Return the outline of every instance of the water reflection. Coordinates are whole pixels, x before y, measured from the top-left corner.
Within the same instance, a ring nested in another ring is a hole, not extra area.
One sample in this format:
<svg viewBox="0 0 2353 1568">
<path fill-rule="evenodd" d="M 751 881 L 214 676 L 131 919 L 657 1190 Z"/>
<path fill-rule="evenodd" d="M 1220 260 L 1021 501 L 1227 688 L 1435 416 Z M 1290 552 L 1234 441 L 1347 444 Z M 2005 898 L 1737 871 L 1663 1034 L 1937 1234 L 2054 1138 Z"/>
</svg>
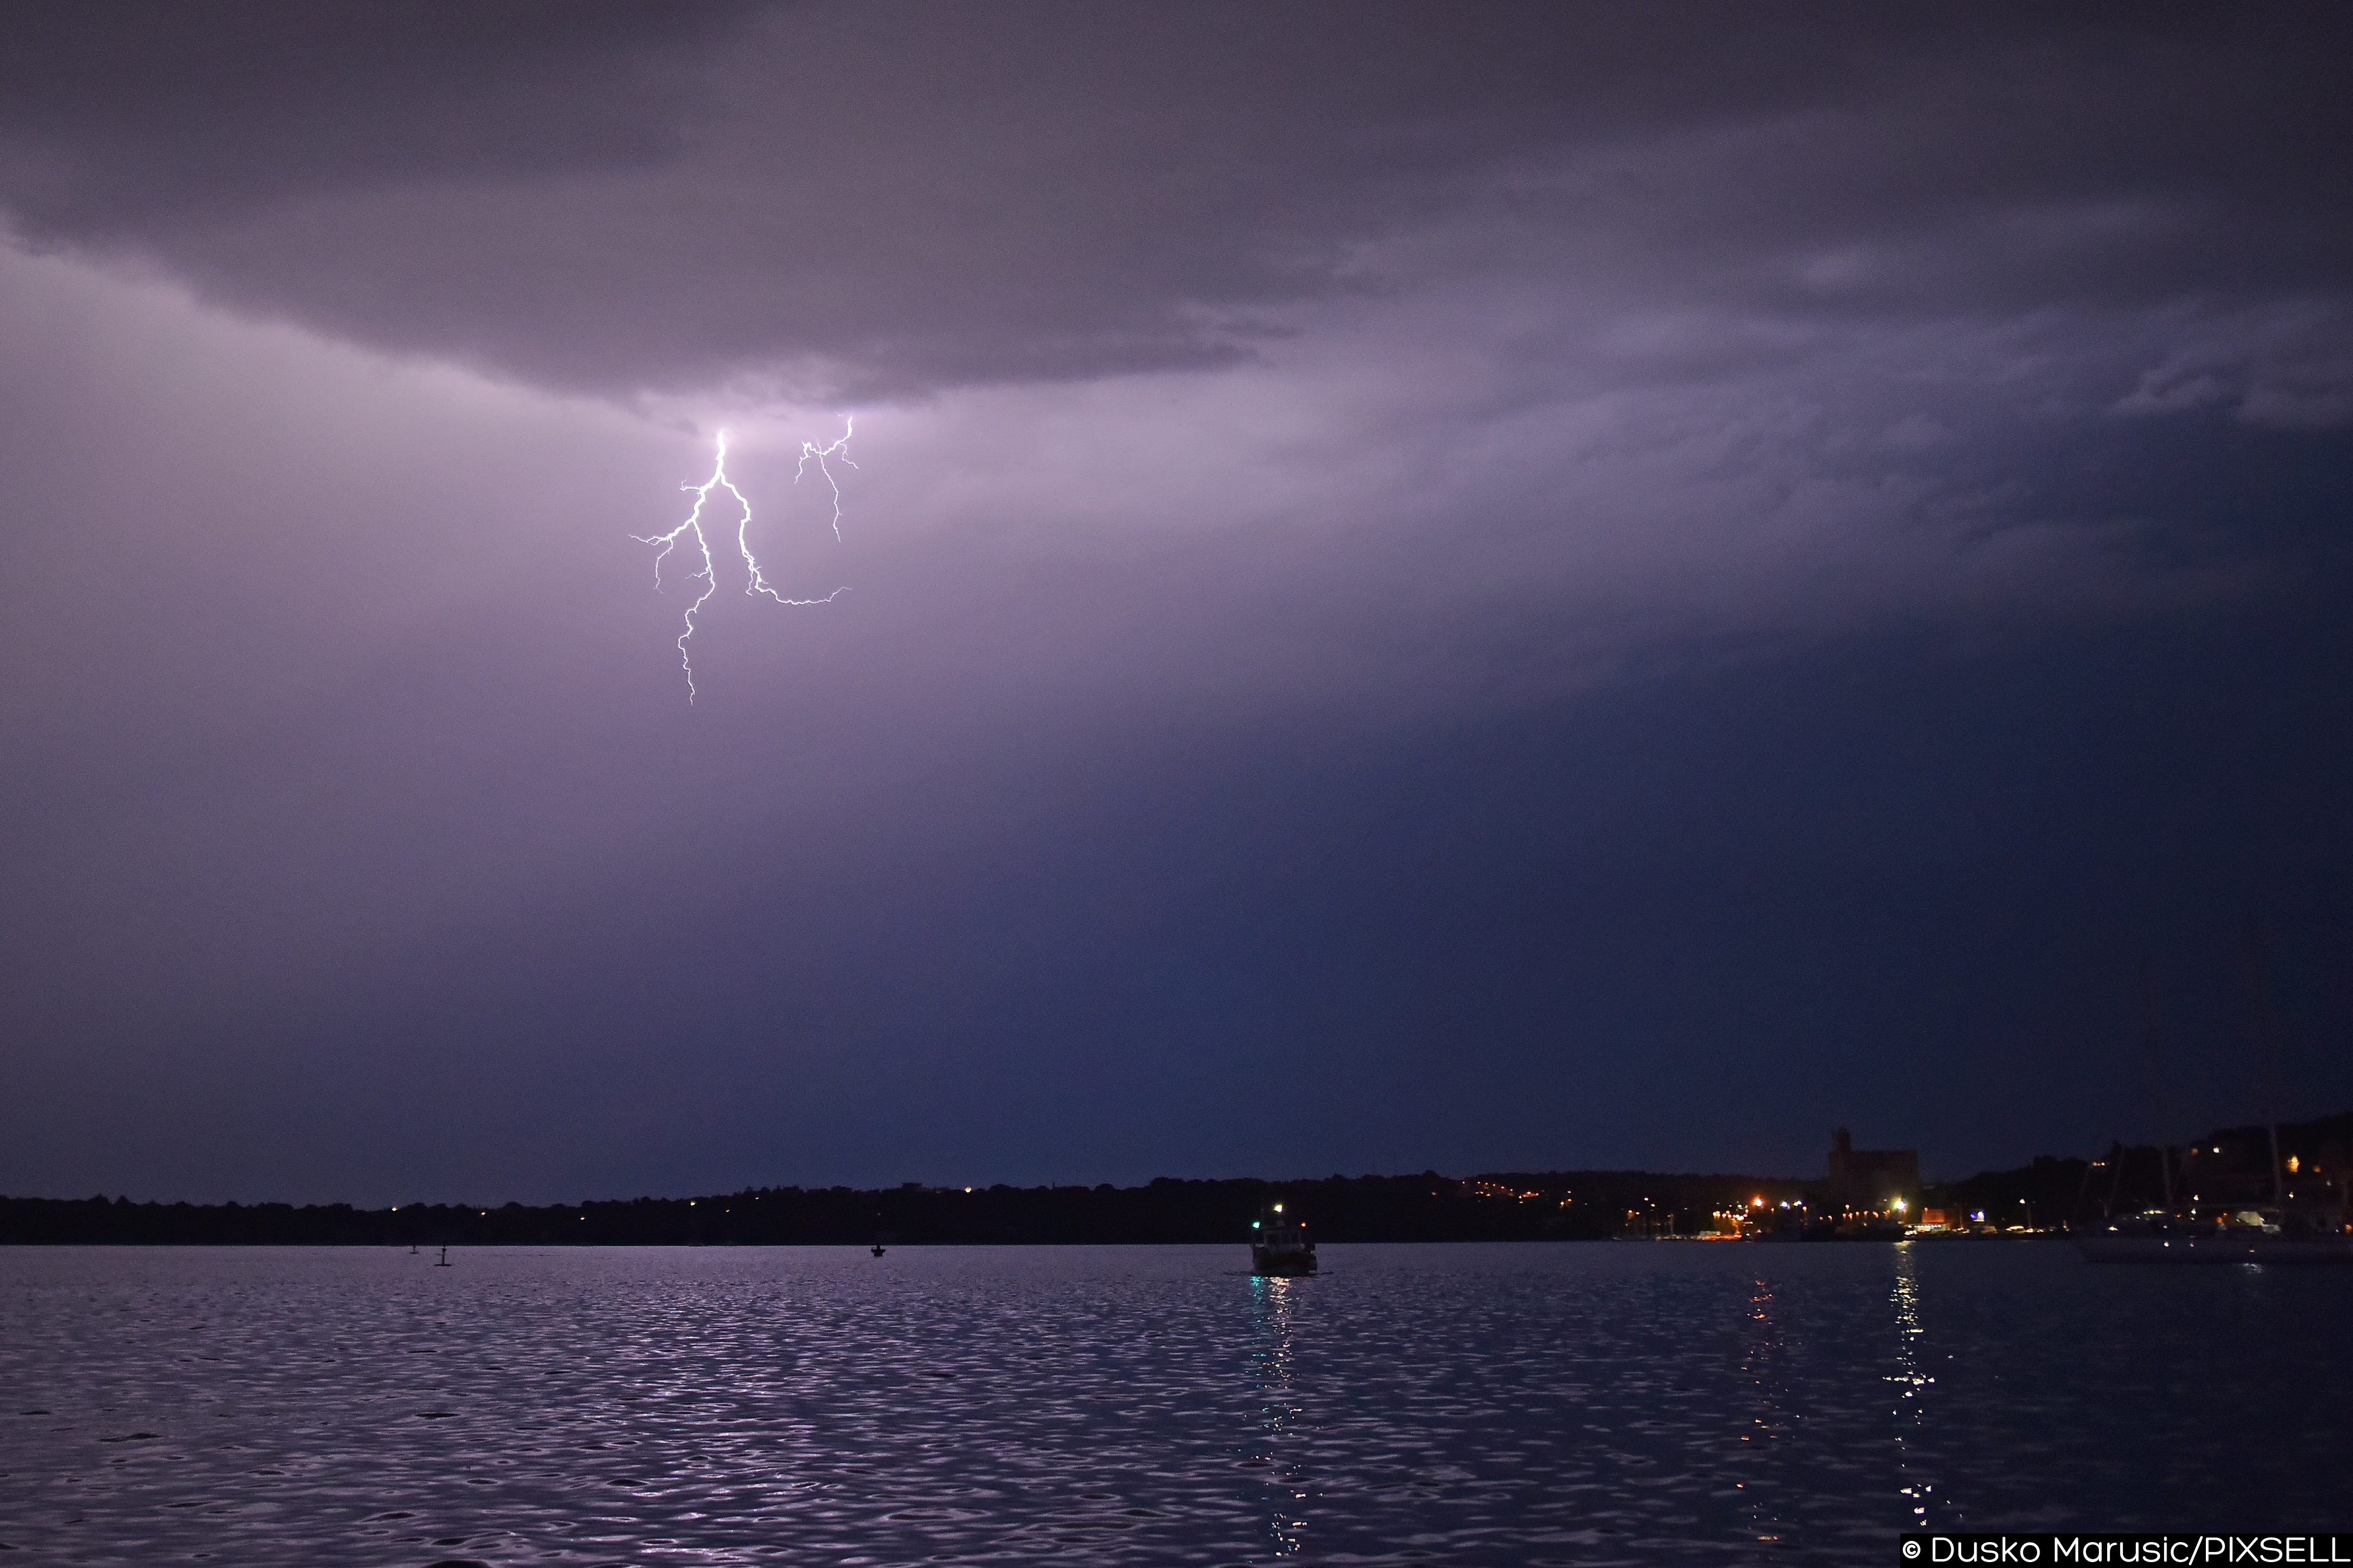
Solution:
<svg viewBox="0 0 2353 1568">
<path fill-rule="evenodd" d="M 1783 1545 L 1791 1539 L 1790 1522 L 1783 1513 L 1780 1449 L 1792 1430 L 1784 1360 L 1787 1353 L 1786 1336 L 1773 1281 L 1757 1278 L 1750 1288 L 1741 1344 L 1740 1377 L 1754 1394 L 1755 1405 L 1746 1431 L 1739 1434 L 1738 1472 L 1743 1478 L 1733 1484 L 1744 1496 L 1745 1518 L 1750 1538 L 1764 1544 Z"/>
<path fill-rule="evenodd" d="M 2158 1278 L 2089 1269 L 2067 1247 L 1995 1242 L 1887 1247 L 1552 1246 L 1334 1249 L 1335 1276 L 1245 1281 L 1229 1248 L 912 1248 L 878 1270 L 864 1249 L 488 1250 L 447 1271 L 375 1249 L 0 1249 L 1 1562 L 121 1564 L 205 1560 L 251 1568 L 408 1568 L 456 1557 L 509 1564 L 925 1568 L 943 1563 L 1051 1563 L 1058 1568 L 1151 1568 L 1315 1561 L 1586 1568 L 1592 1563 L 1886 1563 L 1899 1528 L 2193 1529 L 2221 1517 L 2318 1529 L 2353 1510 L 2342 1466 L 2342 1388 L 2353 1384 L 2353 1294 L 2293 1269 Z"/>
<path fill-rule="evenodd" d="M 1266 1468 L 1261 1496 L 1267 1547 L 1277 1556 L 1297 1555 L 1304 1544 L 1306 1489 L 1293 1457 L 1293 1435 L 1303 1427 L 1305 1411 L 1293 1388 L 1296 1321 L 1305 1286 L 1298 1278 L 1255 1276 L 1250 1277 L 1253 1336 L 1251 1372 L 1259 1420 L 1247 1448 L 1245 1465 Z"/>
<path fill-rule="evenodd" d="M 1895 1331 L 1895 1369 L 1886 1379 L 1898 1395 L 1892 1414 L 1895 1423 L 1894 1437 L 1899 1482 L 1898 1495 L 1905 1500 L 1913 1529 L 1929 1528 L 1932 1507 L 1942 1503 L 1926 1471 L 1921 1442 L 1926 1420 L 1926 1392 L 1936 1381 L 1924 1371 L 1918 1245 L 1908 1239 L 1894 1244 L 1895 1277 L 1891 1291 Z"/>
</svg>

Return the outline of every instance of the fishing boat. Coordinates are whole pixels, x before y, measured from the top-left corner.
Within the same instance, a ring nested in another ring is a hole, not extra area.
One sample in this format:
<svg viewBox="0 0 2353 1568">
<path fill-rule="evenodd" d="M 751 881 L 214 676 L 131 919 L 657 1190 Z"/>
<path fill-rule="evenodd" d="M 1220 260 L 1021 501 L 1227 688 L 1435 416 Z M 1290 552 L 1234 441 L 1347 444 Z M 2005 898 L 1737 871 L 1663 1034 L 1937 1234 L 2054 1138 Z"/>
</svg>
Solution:
<svg viewBox="0 0 2353 1568">
<path fill-rule="evenodd" d="M 1263 1276 L 1292 1276 L 1314 1274 L 1317 1268 L 1315 1247 L 1303 1224 L 1285 1216 L 1283 1205 L 1275 1203 L 1252 1223 L 1250 1242 L 1253 1275 Z"/>
</svg>

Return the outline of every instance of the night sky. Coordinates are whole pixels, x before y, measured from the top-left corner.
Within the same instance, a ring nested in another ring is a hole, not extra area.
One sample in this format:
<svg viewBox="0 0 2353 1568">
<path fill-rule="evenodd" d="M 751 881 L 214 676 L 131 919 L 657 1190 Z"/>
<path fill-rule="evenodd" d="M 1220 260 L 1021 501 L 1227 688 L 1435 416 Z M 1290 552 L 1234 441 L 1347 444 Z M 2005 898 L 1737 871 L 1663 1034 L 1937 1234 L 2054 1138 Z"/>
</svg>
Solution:
<svg viewBox="0 0 2353 1568">
<path fill-rule="evenodd" d="M 1386 6 L 7 5 L 0 45 L 0 1192 L 201 1199 L 549 1201 L 766 1184 L 1029 1183 L 1586 1167 L 1816 1172 L 1833 1124 L 1945 1175 L 2252 1119 L 2353 1106 L 2353 11 L 2342 6 Z M 689 701 L 673 640 L 692 592 L 633 538 L 677 524 L 723 426 L 768 578 L 807 609 L 749 598 L 726 531 Z M 798 452 L 856 418 L 839 542 Z M 2274 1049 L 2258 1048 L 2251 921 Z"/>
</svg>

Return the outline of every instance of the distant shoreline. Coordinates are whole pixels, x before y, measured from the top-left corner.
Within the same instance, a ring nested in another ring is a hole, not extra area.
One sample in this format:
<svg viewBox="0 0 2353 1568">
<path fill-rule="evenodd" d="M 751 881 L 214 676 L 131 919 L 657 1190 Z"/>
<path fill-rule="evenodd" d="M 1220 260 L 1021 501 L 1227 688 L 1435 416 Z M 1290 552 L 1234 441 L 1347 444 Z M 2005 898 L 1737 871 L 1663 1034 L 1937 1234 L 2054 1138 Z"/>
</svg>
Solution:
<svg viewBox="0 0 2353 1568">
<path fill-rule="evenodd" d="M 1629 1208 L 1682 1216 L 1685 1228 L 1698 1228 L 1711 1211 L 1757 1195 L 1794 1196 L 1807 1184 L 1795 1178 L 1608 1172 L 1506 1173 L 1463 1179 L 1425 1173 L 1298 1181 L 1157 1179 L 1143 1186 L 937 1188 L 911 1184 L 883 1189 L 770 1187 L 683 1198 L 641 1198 L 555 1205 L 408 1205 L 369 1210 L 346 1205 L 135 1204 L 124 1199 L 0 1198 L 0 1245 L 867 1245 L 1207 1244 L 1238 1241 L 1264 1204 L 1286 1203 L 1325 1241 L 1601 1240 L 1623 1231 Z"/>
<path fill-rule="evenodd" d="M 1157 1178 L 1145 1185 L 944 1188 L 912 1184 L 883 1189 L 767 1187 L 681 1198 L 643 1197 L 545 1205 L 403 1205 L 366 1210 L 345 1205 L 134 1203 L 125 1198 L 0 1197 L 0 1245 L 526 1246 L 743 1246 L 1212 1244 L 1240 1240 L 1263 1205 L 1285 1203 L 1323 1242 L 1593 1241 L 1628 1234 L 1687 1236 L 1709 1229 L 1723 1212 L 1818 1194 L 1821 1178 L 1589 1170 L 1446 1176 L 1438 1173 L 1296 1180 Z M 2040 1156 L 2027 1165 L 1924 1187 L 1923 1201 L 2057 1224 L 2092 1205 L 2147 1202 L 2158 1165 L 2154 1149 L 2116 1147 L 2102 1161 Z M 2353 1159 L 2353 1111 L 2279 1127 L 2281 1151 L 2311 1171 Z M 2242 1126 L 2203 1133 L 2191 1142 L 2268 1161 L 2266 1130 Z"/>
</svg>

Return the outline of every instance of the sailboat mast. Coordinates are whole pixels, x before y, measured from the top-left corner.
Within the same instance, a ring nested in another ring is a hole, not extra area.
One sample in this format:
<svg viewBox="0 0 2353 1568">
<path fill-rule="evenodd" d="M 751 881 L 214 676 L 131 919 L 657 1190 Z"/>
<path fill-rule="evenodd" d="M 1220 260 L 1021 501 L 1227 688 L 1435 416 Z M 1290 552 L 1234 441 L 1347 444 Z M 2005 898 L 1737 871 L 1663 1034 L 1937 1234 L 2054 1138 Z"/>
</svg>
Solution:
<svg viewBox="0 0 2353 1568">
<path fill-rule="evenodd" d="M 2280 1152 L 2277 1120 L 2278 1079 L 2276 1055 L 2268 1019 L 2263 976 L 2262 938 L 2258 921 L 2251 914 L 2248 925 L 2249 962 L 2256 1047 L 2263 1076 L 2263 1113 L 2268 1134 L 2274 1202 L 2284 1202 L 2284 1182 Z"/>
<path fill-rule="evenodd" d="M 2148 957 L 2145 952 L 2140 975 L 2145 1025 L 2145 1043 L 2149 1061 L 2152 1100 L 2162 1181 L 2163 1201 L 2168 1213 L 2174 1209 L 2173 1152 L 2166 1132 L 2163 1074 L 2154 995 L 2152 967 Z"/>
</svg>

